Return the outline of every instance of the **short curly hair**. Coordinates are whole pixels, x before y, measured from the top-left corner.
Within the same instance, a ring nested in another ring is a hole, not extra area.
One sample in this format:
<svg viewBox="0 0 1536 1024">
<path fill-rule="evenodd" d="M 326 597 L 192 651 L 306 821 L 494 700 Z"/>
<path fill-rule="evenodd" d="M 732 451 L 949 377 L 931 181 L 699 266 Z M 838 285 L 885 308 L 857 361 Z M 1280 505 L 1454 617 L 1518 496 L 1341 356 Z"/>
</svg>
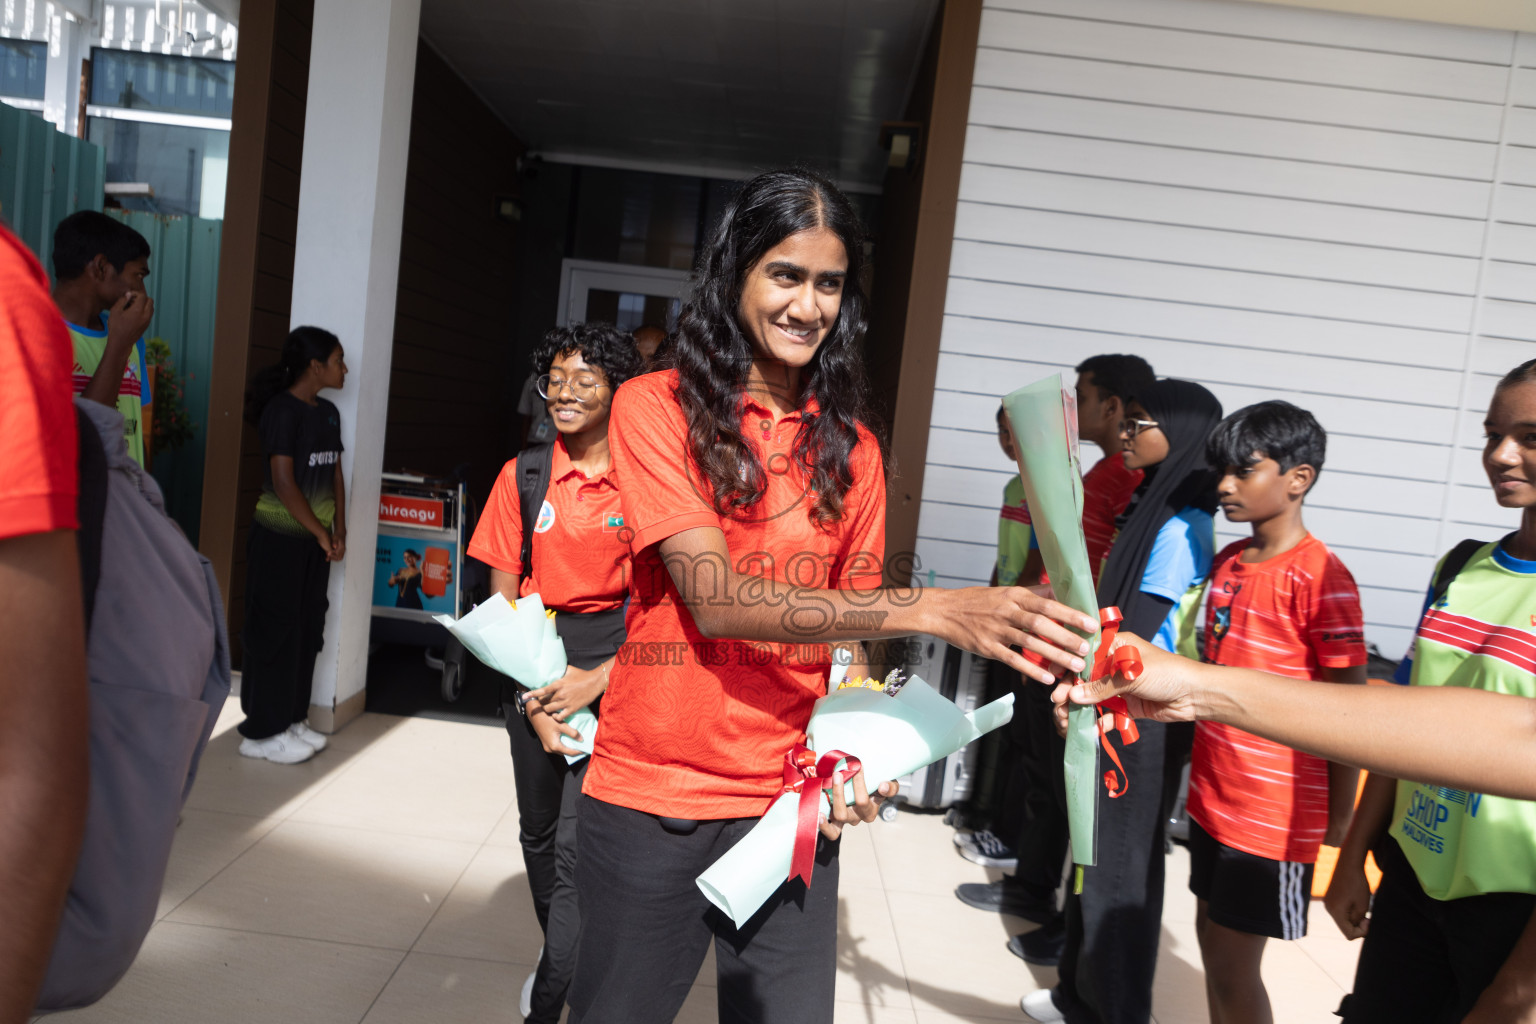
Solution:
<svg viewBox="0 0 1536 1024">
<path fill-rule="evenodd" d="M 609 386 L 615 390 L 628 379 L 645 372 L 644 363 L 631 335 L 608 323 L 595 322 L 573 324 L 549 330 L 533 353 L 532 360 L 535 374 L 547 374 L 556 358 L 578 351 L 586 363 L 602 371 Z"/>
</svg>

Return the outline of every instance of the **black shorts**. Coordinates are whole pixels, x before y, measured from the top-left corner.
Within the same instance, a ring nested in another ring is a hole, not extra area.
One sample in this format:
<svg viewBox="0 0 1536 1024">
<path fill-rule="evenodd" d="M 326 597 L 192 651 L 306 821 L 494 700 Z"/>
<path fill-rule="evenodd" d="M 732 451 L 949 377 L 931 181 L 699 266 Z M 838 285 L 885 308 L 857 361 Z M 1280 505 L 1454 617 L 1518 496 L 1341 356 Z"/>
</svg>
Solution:
<svg viewBox="0 0 1536 1024">
<path fill-rule="evenodd" d="M 1232 848 L 1217 840 L 1191 819 L 1189 845 L 1191 863 L 1190 890 L 1207 904 L 1208 919 L 1235 931 L 1281 939 L 1300 939 L 1305 934 L 1315 864 L 1272 860 Z"/>
<path fill-rule="evenodd" d="M 1338 1012 L 1346 1024 L 1374 1024 L 1381 1021 L 1410 1021 L 1425 1024 L 1457 1024 L 1463 1020 L 1510 956 L 1536 910 L 1536 894 L 1501 892 L 1440 901 L 1427 895 L 1394 837 L 1385 834 L 1373 850 L 1383 877 L 1371 907 L 1370 927 L 1361 948 L 1352 994 L 1346 997 Z"/>
</svg>

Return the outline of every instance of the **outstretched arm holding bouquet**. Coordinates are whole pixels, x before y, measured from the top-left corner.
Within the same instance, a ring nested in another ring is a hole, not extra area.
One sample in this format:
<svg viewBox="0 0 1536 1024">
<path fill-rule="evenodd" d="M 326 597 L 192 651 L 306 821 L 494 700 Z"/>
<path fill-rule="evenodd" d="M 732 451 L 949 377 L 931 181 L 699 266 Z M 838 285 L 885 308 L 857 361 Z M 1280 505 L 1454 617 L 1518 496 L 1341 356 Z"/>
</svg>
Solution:
<svg viewBox="0 0 1536 1024">
<path fill-rule="evenodd" d="M 1162 651 L 1134 634 L 1120 633 L 1113 648 L 1133 646 L 1141 656 L 1145 671 L 1133 682 L 1117 676 L 1088 683 L 1060 683 L 1052 696 L 1062 713 L 1070 703 L 1093 704 L 1113 696 L 1124 696 L 1132 716 L 1165 722 L 1217 721 L 1333 761 L 1396 777 L 1523 800 L 1536 800 L 1536 700 L 1458 687 L 1356 687 L 1288 679 L 1282 688 L 1265 672 L 1199 663 Z"/>
<path fill-rule="evenodd" d="M 963 649 L 1003 663 L 1040 683 L 1054 680 L 1050 670 L 1010 649 L 1021 646 L 1064 670 L 1081 672 L 1090 645 L 1062 622 L 1092 634 L 1098 622 L 1042 595 L 1046 588 L 982 587 L 955 589 L 887 588 L 874 591 L 805 588 L 762 576 L 731 571 L 732 559 L 722 530 L 700 527 L 671 537 L 660 544 L 661 557 L 702 635 L 743 640 L 843 642 L 901 637 L 921 633 L 936 635 Z M 710 565 L 712 571 L 698 572 L 700 564 Z M 878 558 L 867 555 L 877 572 Z"/>
<path fill-rule="evenodd" d="M 662 562 L 701 636 L 785 643 L 809 641 L 835 643 L 906 636 L 918 633 L 934 635 L 986 657 L 1007 662 L 1040 682 L 1054 677 L 1037 662 L 1024 659 L 1012 647 L 1020 645 L 1068 671 L 1082 671 L 1089 644 L 1060 623 L 1065 620 L 1090 633 L 1097 623 L 1027 588 L 969 588 L 956 590 L 901 588 L 858 591 L 799 587 L 767 577 L 731 572 L 732 562 L 724 533 L 717 527 L 698 527 L 665 539 L 659 545 Z M 873 821 L 878 809 L 861 771 L 852 778 L 857 800 L 848 806 L 839 787 L 832 787 L 832 813 L 822 827 L 828 838 L 836 839 L 842 825 Z M 877 791 L 880 798 L 895 795 L 894 783 L 882 782 Z M 857 675 L 868 658 L 857 654 L 849 675 Z"/>
</svg>

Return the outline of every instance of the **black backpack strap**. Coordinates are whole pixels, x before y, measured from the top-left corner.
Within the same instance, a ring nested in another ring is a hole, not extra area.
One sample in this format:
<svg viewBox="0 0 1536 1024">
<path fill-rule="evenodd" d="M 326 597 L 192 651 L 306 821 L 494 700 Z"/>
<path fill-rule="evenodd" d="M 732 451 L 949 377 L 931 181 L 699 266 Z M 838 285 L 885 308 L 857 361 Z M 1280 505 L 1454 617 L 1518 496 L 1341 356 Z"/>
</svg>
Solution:
<svg viewBox="0 0 1536 1024">
<path fill-rule="evenodd" d="M 1434 579 L 1430 607 L 1436 606 L 1444 599 L 1454 578 L 1460 573 L 1477 551 L 1486 545 L 1486 541 L 1475 539 L 1465 539 L 1460 542 L 1448 553 Z"/>
<path fill-rule="evenodd" d="M 88 636 L 101 572 L 102 540 L 108 488 L 108 470 L 106 453 L 97 428 L 87 415 L 76 406 L 79 486 L 77 501 L 78 530 L 77 535 L 86 630 Z"/>
<path fill-rule="evenodd" d="M 522 545 L 520 555 L 525 577 L 531 573 L 532 545 L 537 517 L 546 495 L 552 470 L 553 443 L 544 443 L 524 449 L 516 458 L 517 482 L 522 522 Z"/>
</svg>

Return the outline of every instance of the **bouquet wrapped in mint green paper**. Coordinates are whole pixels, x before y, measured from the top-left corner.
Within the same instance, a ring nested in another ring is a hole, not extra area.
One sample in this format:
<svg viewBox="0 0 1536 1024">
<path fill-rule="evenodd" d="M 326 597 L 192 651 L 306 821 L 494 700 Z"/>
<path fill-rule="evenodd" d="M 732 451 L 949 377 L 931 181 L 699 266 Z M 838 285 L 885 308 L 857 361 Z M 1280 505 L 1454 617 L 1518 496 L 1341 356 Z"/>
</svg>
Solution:
<svg viewBox="0 0 1536 1024">
<path fill-rule="evenodd" d="M 567 668 L 566 650 L 556 630 L 555 611 L 545 609 L 539 594 L 532 594 L 513 603 L 497 592 L 458 621 L 447 615 L 435 616 L 463 645 L 483 663 L 533 690 L 561 678 Z M 567 755 L 568 762 L 574 763 L 592 752 L 598 718 L 588 709 L 583 708 L 571 713 L 565 721 L 580 734 L 578 739 L 564 738 L 565 745 L 583 752 L 575 756 Z"/>
<path fill-rule="evenodd" d="M 830 809 L 829 785 L 842 784 L 846 801 L 853 803 L 853 786 L 847 779 L 862 765 L 869 788 L 941 760 L 1013 717 L 1012 693 L 967 714 L 915 676 L 892 697 L 879 682 L 846 682 L 815 703 L 807 730 L 807 744 L 787 754 L 786 788 L 751 831 L 696 879 L 703 894 L 741 927 L 789 877 L 802 877 L 810 885 L 818 818 Z M 799 753 L 799 779 L 794 761 Z"/>
<path fill-rule="evenodd" d="M 1014 392 L 1003 399 L 1013 436 L 1030 517 L 1056 601 L 1098 618 L 1099 607 L 1082 527 L 1083 495 L 1075 392 L 1056 374 Z M 1081 866 L 1095 865 L 1099 738 L 1097 712 L 1092 706 L 1075 706 L 1070 709 L 1064 766 L 1069 825 L 1074 861 Z M 1095 662 L 1100 637 L 1092 636 L 1083 677 L 1086 681 Z"/>
</svg>

